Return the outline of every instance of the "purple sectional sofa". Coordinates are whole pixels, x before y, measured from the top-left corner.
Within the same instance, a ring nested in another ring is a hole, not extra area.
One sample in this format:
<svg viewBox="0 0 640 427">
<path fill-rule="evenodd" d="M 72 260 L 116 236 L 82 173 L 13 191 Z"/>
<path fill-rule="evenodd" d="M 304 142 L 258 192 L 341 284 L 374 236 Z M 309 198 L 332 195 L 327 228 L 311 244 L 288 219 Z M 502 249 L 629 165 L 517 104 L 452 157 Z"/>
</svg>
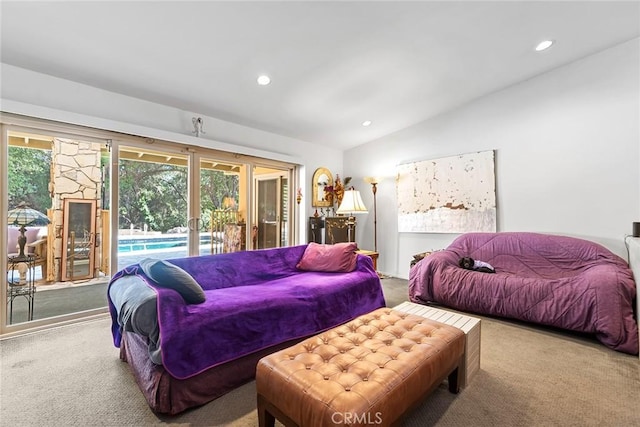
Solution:
<svg viewBox="0 0 640 427">
<path fill-rule="evenodd" d="M 204 291 L 205 302 L 189 305 L 171 284 L 160 284 L 150 278 L 139 264 L 127 267 L 113 277 L 108 290 L 114 344 L 121 348 L 121 358 L 129 363 L 139 385 L 152 409 L 157 412 L 174 414 L 214 399 L 254 377 L 257 360 L 267 354 L 324 330 L 334 327 L 385 305 L 380 281 L 369 258 L 358 254 L 355 271 L 348 272 L 328 272 L 302 271 L 296 267 L 307 246 L 302 246 L 173 259 L 167 261 L 187 272 Z"/>
</svg>

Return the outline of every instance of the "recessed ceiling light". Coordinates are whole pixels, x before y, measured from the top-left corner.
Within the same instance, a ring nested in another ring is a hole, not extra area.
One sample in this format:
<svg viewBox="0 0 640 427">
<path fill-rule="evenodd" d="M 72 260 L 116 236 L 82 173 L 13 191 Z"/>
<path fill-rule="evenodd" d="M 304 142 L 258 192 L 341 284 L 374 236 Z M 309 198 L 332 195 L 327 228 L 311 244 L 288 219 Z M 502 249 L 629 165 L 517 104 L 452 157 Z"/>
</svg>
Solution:
<svg viewBox="0 0 640 427">
<path fill-rule="evenodd" d="M 535 47 L 536 52 L 537 51 L 542 51 L 547 49 L 553 45 L 555 41 L 551 40 L 546 40 L 541 42 Z"/>
<path fill-rule="evenodd" d="M 266 75 L 260 75 L 257 79 L 258 84 L 261 85 L 268 85 L 271 81 L 271 79 Z"/>
<path fill-rule="evenodd" d="M 367 120 L 363 122 L 362 125 L 362 126 L 366 127 L 371 125 L 373 123 L 369 120 Z"/>
</svg>

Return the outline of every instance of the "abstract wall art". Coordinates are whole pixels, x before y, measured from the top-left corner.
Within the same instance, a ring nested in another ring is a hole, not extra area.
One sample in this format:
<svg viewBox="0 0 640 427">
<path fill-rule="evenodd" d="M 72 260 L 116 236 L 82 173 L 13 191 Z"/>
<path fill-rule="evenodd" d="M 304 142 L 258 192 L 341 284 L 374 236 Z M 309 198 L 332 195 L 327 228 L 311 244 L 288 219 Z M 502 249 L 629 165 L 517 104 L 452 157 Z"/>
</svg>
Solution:
<svg viewBox="0 0 640 427">
<path fill-rule="evenodd" d="M 476 232 L 496 232 L 496 208 L 494 151 L 490 150 L 404 164 L 397 165 L 398 232 L 453 233 Z"/>
</svg>

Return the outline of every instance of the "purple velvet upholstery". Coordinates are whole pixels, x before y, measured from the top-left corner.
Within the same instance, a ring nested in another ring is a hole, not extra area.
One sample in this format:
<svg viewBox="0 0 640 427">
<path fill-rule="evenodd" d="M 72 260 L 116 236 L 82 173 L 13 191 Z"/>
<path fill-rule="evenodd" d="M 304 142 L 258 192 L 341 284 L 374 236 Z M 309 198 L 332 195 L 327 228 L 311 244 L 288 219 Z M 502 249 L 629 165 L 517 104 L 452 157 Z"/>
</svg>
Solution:
<svg viewBox="0 0 640 427">
<path fill-rule="evenodd" d="M 158 318 L 163 366 L 174 378 L 189 378 L 207 369 L 265 348 L 293 339 L 307 336 L 338 325 L 385 305 L 381 285 L 370 258 L 358 255 L 357 269 L 349 273 L 327 273 L 300 271 L 295 268 L 307 246 L 302 246 L 183 258 L 168 260 L 192 275 L 205 291 L 206 301 L 200 304 L 187 305 L 175 290 L 156 287 Z M 136 274 L 153 286 L 138 266 L 133 265 L 117 273 L 112 280 L 110 286 L 123 275 Z M 120 344 L 120 333 L 115 306 L 109 301 L 112 318 L 112 330 L 116 347 Z"/>
<path fill-rule="evenodd" d="M 625 261 L 596 243 L 570 237 L 528 233 L 471 233 L 460 236 L 445 250 L 433 253 L 416 264 L 410 271 L 409 294 L 411 301 L 420 303 L 435 302 L 460 310 L 517 319 L 595 335 L 602 343 L 616 350 L 632 354 L 638 354 L 638 332 L 632 306 L 635 293 L 635 285 L 631 271 Z M 490 263 L 496 270 L 496 275 L 460 269 L 457 261 L 464 256 Z"/>
</svg>

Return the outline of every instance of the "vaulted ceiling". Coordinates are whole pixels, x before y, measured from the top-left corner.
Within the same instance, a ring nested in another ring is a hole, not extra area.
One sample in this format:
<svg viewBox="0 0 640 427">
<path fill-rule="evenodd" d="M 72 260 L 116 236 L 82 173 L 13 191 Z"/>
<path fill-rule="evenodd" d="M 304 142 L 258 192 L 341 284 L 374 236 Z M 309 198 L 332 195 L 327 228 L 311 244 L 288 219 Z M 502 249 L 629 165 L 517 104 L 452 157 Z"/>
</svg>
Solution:
<svg viewBox="0 0 640 427">
<path fill-rule="evenodd" d="M 192 112 L 307 141 L 345 149 L 374 140 L 504 88 L 628 40 L 640 36 L 640 3 L 601 1 L 498 1 L 330 2 L 310 1 L 292 2 L 148 1 L 24 2 L 1 1 L 1 60 L 5 63 Z M 535 44 L 548 38 L 556 42 L 549 50 L 535 52 Z M 259 86 L 255 79 L 264 73 L 272 79 L 269 85 Z M 372 125 L 361 126 L 368 119 Z"/>
</svg>

